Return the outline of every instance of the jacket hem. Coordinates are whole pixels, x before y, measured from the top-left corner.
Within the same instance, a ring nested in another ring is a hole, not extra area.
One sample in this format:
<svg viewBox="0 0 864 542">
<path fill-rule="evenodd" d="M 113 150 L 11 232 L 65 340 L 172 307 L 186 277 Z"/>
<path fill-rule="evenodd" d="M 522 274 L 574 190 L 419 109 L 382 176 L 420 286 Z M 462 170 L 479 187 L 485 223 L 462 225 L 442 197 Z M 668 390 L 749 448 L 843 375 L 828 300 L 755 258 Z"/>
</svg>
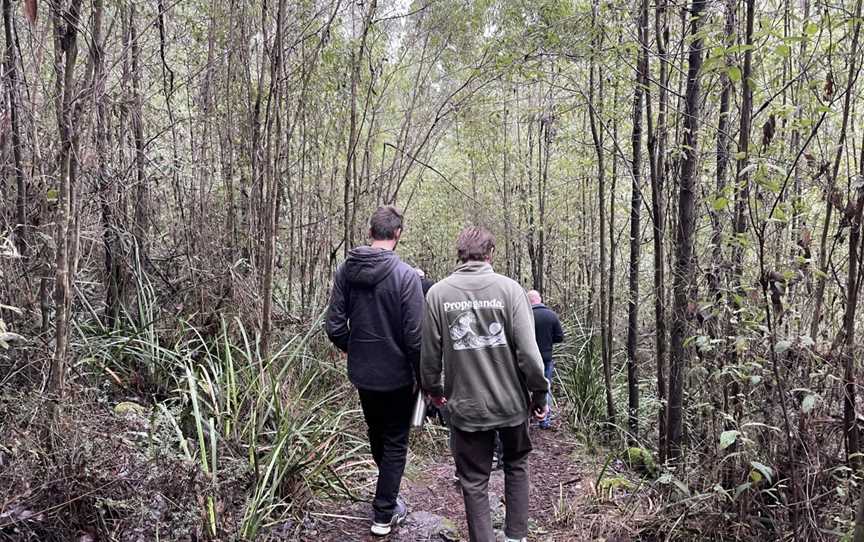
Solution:
<svg viewBox="0 0 864 542">
<path fill-rule="evenodd" d="M 457 418 L 451 414 L 451 424 L 461 431 L 470 432 L 476 432 L 504 428 L 514 427 L 524 424 L 528 419 L 528 413 L 522 413 L 509 417 L 492 420 L 485 420 L 482 422 L 473 422 Z"/>
</svg>

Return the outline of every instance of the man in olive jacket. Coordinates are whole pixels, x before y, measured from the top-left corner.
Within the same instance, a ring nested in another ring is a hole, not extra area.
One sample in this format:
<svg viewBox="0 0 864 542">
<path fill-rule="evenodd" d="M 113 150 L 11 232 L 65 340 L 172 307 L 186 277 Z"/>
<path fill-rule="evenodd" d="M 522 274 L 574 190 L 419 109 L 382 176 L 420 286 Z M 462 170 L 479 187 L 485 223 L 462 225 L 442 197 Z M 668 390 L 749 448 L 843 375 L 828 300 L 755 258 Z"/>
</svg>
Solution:
<svg viewBox="0 0 864 542">
<path fill-rule="evenodd" d="M 493 271 L 490 263 L 494 247 L 494 237 L 484 228 L 468 228 L 461 233 L 457 242 L 458 259 L 461 263 L 450 276 L 434 285 L 428 292 L 423 328 L 421 363 L 421 384 L 437 406 L 447 405 L 450 413 L 452 451 L 464 498 L 471 542 L 495 542 L 488 498 L 488 483 L 492 465 L 496 430 L 502 439 L 506 498 L 505 536 L 508 541 L 524 541 L 528 530 L 529 486 L 527 457 L 532 448 L 527 429 L 529 414 L 541 420 L 546 415 L 548 383 L 544 376 L 541 356 L 536 342 L 532 311 L 524 290 L 516 282 Z"/>
<path fill-rule="evenodd" d="M 368 430 L 371 451 L 379 471 L 373 504 L 374 518 L 371 528 L 373 535 L 384 536 L 405 519 L 408 511 L 398 495 L 405 466 L 408 446 L 410 419 L 420 355 L 421 326 L 424 300 L 420 279 L 414 269 L 403 262 L 394 252 L 402 232 L 402 215 L 393 206 L 382 206 L 370 218 L 371 245 L 358 247 L 350 251 L 348 258 L 336 271 L 326 323 L 327 336 L 341 350 L 347 353 L 349 379 L 357 389 Z"/>
</svg>

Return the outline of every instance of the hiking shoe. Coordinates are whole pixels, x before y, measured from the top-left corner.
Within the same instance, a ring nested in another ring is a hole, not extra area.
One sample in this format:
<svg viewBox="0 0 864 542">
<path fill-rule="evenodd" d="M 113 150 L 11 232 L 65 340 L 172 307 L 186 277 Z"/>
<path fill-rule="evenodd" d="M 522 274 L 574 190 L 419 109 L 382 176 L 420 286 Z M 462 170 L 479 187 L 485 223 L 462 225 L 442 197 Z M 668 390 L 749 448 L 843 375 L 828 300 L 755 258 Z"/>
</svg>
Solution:
<svg viewBox="0 0 864 542">
<path fill-rule="evenodd" d="M 397 507 L 389 523 L 387 522 L 381 523 L 374 520 L 371 527 L 372 534 L 378 536 L 385 536 L 391 533 L 393 527 L 395 527 L 403 523 L 407 516 L 408 512 L 406 505 L 401 500 L 397 500 Z"/>
</svg>

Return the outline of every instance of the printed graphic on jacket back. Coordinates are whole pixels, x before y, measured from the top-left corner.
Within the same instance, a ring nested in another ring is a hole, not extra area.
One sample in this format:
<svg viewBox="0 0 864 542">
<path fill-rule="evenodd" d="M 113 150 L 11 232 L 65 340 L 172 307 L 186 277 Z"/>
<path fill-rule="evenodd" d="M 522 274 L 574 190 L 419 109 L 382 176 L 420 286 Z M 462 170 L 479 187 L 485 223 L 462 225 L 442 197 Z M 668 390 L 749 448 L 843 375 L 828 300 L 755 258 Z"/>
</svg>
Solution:
<svg viewBox="0 0 864 542">
<path fill-rule="evenodd" d="M 489 299 L 485 300 L 470 300 L 442 303 L 449 323 L 449 335 L 453 342 L 453 350 L 471 350 L 494 347 L 507 346 L 507 342 L 503 320 L 504 303 L 499 299 Z"/>
</svg>

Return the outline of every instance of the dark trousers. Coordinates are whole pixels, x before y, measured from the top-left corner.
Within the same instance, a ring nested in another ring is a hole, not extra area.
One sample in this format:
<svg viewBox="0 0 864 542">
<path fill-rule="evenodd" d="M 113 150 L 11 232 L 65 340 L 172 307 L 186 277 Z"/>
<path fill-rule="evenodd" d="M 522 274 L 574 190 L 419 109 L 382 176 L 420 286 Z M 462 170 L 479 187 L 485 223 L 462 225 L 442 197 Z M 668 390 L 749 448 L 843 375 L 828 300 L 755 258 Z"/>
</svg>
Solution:
<svg viewBox="0 0 864 542">
<path fill-rule="evenodd" d="M 547 402 L 549 409 L 546 416 L 542 422 L 547 425 L 550 423 L 552 407 L 552 396 L 551 392 L 552 388 L 554 366 L 554 362 L 550 357 L 549 361 L 544 359 L 544 375 L 549 383 L 549 389 L 550 391 L 547 395 Z"/>
<path fill-rule="evenodd" d="M 528 433 L 528 426 L 526 422 L 518 426 L 494 430 L 470 432 L 451 427 L 451 446 L 463 494 L 469 531 L 470 542 L 495 542 L 488 496 L 488 483 L 492 467 L 496 430 L 500 437 L 503 447 L 503 468 L 505 476 L 505 505 L 506 509 L 505 536 L 518 539 L 528 535 L 529 478 L 527 457 L 532 448 Z"/>
<path fill-rule="evenodd" d="M 383 392 L 358 389 L 361 404 L 367 426 L 371 452 L 378 469 L 378 476 L 375 495 L 373 502 L 374 522 L 389 523 L 397 507 L 397 499 L 406 461 L 409 438 L 411 412 L 413 404 L 413 391 L 411 386 L 391 391 Z"/>
</svg>

